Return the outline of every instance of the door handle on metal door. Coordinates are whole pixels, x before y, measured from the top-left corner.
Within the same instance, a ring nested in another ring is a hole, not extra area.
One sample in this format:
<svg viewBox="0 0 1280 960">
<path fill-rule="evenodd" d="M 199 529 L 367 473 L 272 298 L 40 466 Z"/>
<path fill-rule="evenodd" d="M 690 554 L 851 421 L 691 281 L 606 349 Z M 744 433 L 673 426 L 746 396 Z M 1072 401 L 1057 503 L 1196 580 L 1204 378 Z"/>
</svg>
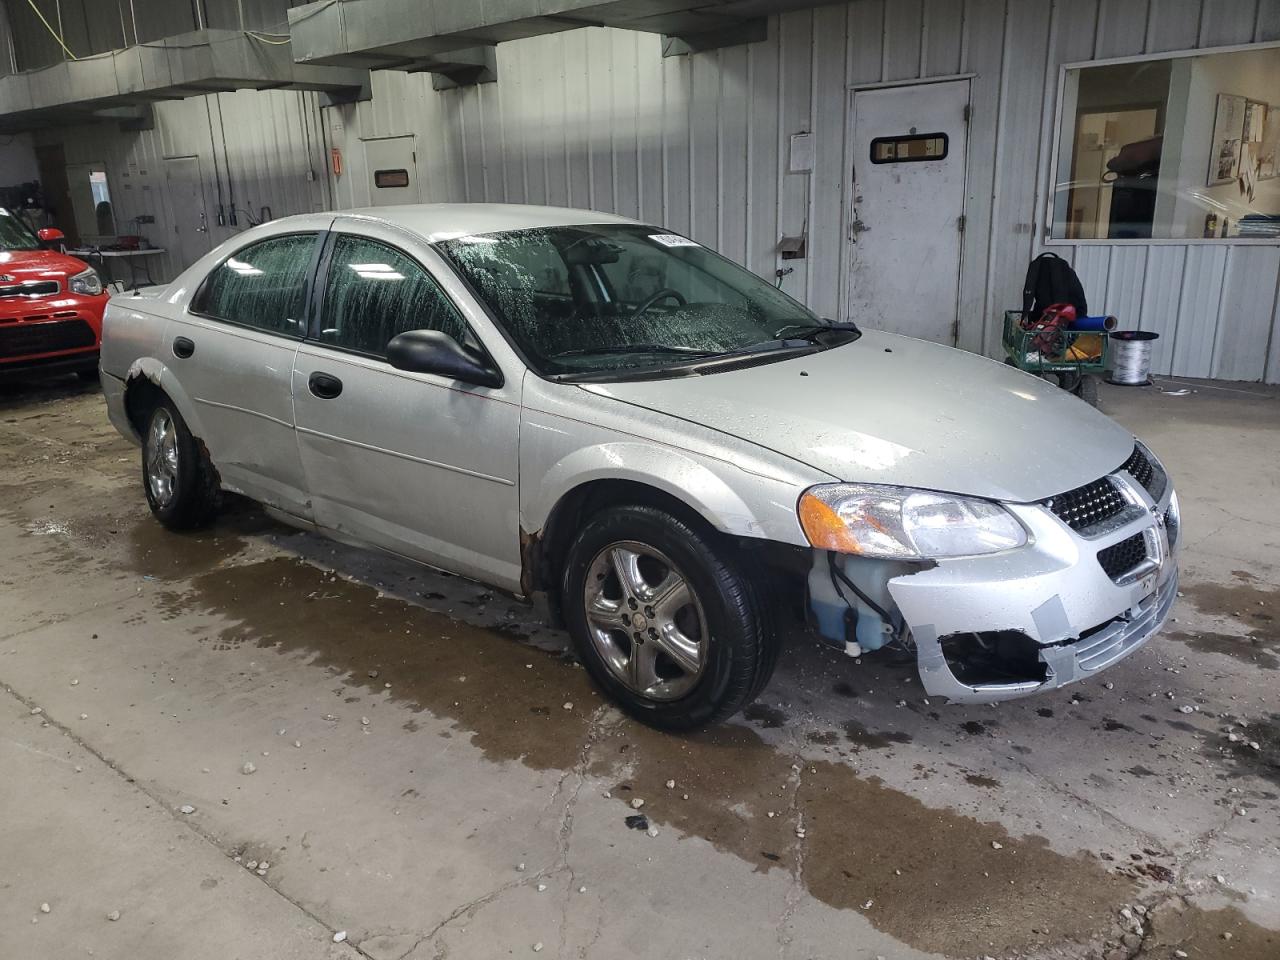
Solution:
<svg viewBox="0 0 1280 960">
<path fill-rule="evenodd" d="M 184 359 L 191 357 L 195 349 L 195 343 L 190 339 L 183 336 L 179 336 L 174 339 L 172 346 L 173 352 L 176 357 Z"/>
<path fill-rule="evenodd" d="M 332 399 L 337 397 L 341 394 L 343 387 L 342 381 L 334 376 L 321 372 L 313 372 L 308 379 L 309 390 L 315 396 L 321 399 Z"/>
</svg>

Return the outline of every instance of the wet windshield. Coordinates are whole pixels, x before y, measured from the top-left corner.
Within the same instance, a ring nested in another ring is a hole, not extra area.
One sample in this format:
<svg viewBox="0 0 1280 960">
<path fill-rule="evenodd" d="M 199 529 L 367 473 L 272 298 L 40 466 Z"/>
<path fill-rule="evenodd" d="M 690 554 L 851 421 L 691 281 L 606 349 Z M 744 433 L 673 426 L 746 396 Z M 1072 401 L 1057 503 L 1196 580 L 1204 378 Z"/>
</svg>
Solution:
<svg viewBox="0 0 1280 960">
<path fill-rule="evenodd" d="M 856 327 L 825 322 L 766 281 L 693 241 L 650 227 L 626 223 L 531 229 L 457 238 L 438 245 L 479 294 L 537 371 L 549 376 L 654 374 L 664 370 L 711 372 L 727 358 L 762 361 L 832 347 L 857 337 Z"/>
<path fill-rule="evenodd" d="M 34 250 L 39 248 L 39 242 L 36 236 L 6 208 L 0 208 L 0 250 Z"/>
</svg>

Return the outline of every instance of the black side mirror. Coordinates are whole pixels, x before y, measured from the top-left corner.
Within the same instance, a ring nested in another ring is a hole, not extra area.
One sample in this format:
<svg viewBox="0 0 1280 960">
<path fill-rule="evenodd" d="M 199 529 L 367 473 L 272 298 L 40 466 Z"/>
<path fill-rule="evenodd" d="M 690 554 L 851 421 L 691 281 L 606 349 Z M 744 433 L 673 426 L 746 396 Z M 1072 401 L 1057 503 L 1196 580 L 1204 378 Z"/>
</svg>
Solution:
<svg viewBox="0 0 1280 960">
<path fill-rule="evenodd" d="M 478 386 L 499 387 L 504 383 L 501 373 L 471 351 L 443 332 L 434 330 L 416 330 L 403 333 L 393 338 L 387 346 L 387 360 L 394 368 L 412 372 L 435 374 Z"/>
</svg>

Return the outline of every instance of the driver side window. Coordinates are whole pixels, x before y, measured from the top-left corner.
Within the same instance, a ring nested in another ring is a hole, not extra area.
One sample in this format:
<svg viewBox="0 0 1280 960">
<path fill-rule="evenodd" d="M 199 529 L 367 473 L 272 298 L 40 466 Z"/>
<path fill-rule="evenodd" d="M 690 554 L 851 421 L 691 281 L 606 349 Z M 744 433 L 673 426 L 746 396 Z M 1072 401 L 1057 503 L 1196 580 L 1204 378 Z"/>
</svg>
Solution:
<svg viewBox="0 0 1280 960">
<path fill-rule="evenodd" d="M 399 250 L 378 241 L 350 234 L 339 234 L 335 240 L 326 281 L 320 342 L 371 356 L 384 357 L 389 340 L 406 331 L 428 329 L 444 332 L 461 343 L 465 341 L 467 329 L 465 322 L 451 301 L 422 266 Z"/>
</svg>

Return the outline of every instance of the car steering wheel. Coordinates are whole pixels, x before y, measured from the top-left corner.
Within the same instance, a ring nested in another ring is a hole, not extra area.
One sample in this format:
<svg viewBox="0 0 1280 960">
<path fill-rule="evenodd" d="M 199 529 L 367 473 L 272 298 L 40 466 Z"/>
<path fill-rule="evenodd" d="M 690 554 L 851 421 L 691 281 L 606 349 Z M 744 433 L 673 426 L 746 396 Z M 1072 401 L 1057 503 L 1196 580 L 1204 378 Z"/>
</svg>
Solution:
<svg viewBox="0 0 1280 960">
<path fill-rule="evenodd" d="M 686 306 L 688 301 L 680 292 L 670 288 L 662 288 L 650 296 L 641 304 L 636 308 L 631 317 L 638 317 L 659 301 L 666 299 L 672 299 L 677 300 L 680 306 Z"/>
</svg>

